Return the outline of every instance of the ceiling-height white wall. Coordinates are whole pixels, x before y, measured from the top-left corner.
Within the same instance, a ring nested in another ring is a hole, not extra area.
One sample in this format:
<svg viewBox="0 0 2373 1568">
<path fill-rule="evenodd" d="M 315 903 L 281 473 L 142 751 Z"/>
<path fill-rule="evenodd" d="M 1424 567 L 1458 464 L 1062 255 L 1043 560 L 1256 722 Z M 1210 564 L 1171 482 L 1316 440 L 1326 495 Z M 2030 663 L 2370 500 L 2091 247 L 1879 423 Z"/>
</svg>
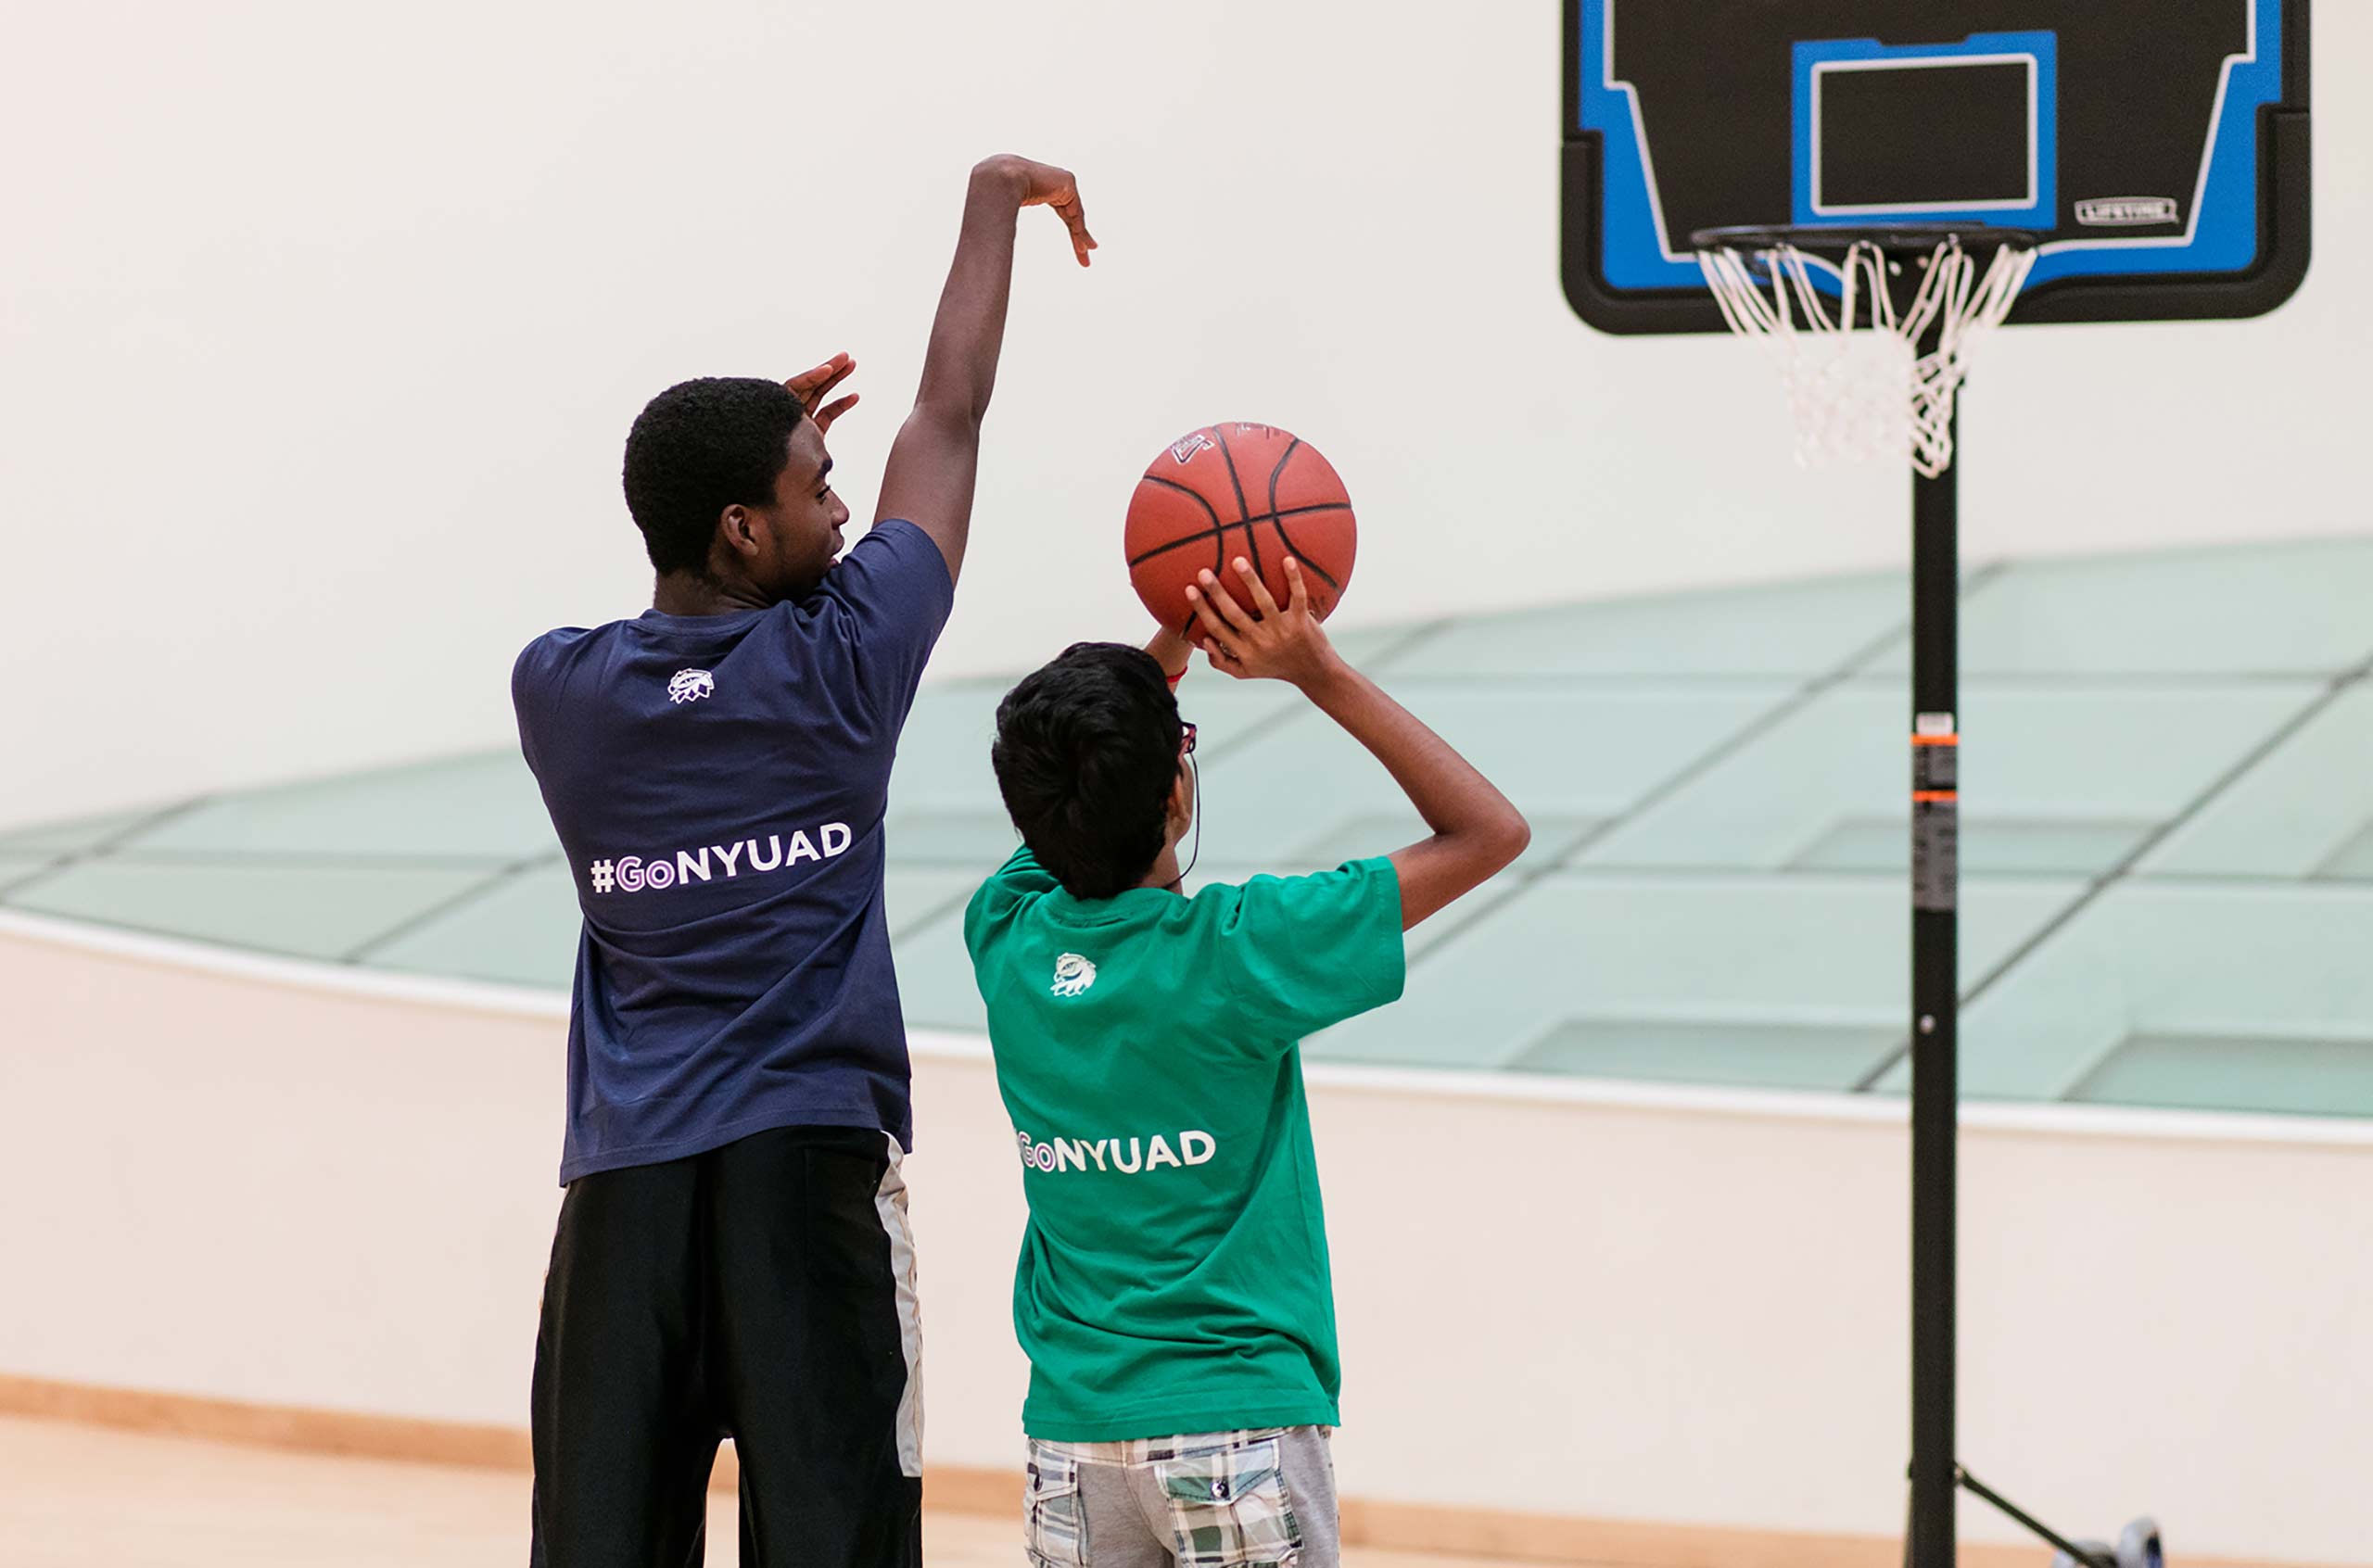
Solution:
<svg viewBox="0 0 2373 1568">
<path fill-rule="evenodd" d="M 1764 365 L 1728 340 L 1604 339 L 1572 320 L 1556 288 L 1557 7 L 1222 0 L 1187 10 L 1063 0 L 878 5 L 419 4 L 378 9 L 254 0 L 202 6 L 99 3 L 24 12 L 1 59 L 0 252 L 0 649 L 8 675 L 0 823 L 506 740 L 509 658 L 537 630 L 639 610 L 647 577 L 615 482 L 623 431 L 644 398 L 693 373 L 787 373 L 841 348 L 857 354 L 866 404 L 835 433 L 847 493 L 861 512 L 916 373 L 969 163 L 1008 147 L 1074 166 L 1104 249 L 1083 275 L 1043 214 L 1028 225 L 965 590 L 938 669 L 1012 668 L 1078 633 L 1125 633 L 1137 618 L 1118 567 L 1119 515 L 1135 473 L 1163 440 L 1217 417 L 1283 423 L 1326 449 L 1361 502 L 1365 550 L 1346 618 L 1374 620 L 1885 563 L 1902 556 L 1904 480 L 1895 470 L 1799 473 Z M 2357 469 L 2373 319 L 2356 306 L 2356 258 L 2373 238 L 2373 105 L 2333 90 L 2318 95 L 2318 267 L 2293 305 L 2257 323 L 2035 330 L 1994 344 L 1966 407 L 1965 531 L 1973 554 L 2088 550 L 2373 527 Z M 2373 53 L 2373 10 L 2328 5 L 2316 15 L 2318 77 L 2333 87 Z"/>
</svg>

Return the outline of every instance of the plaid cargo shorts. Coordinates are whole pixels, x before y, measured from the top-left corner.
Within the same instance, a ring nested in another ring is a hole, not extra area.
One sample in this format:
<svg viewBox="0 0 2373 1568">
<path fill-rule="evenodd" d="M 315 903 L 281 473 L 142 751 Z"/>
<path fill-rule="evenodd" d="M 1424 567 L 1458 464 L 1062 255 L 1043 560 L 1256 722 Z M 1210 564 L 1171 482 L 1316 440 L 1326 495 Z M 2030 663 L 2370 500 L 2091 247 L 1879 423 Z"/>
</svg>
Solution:
<svg viewBox="0 0 2373 1568">
<path fill-rule="evenodd" d="M 1174 1562 L 1181 1568 L 1339 1568 L 1337 1508 L 1327 1428 L 1293 1427 L 1093 1443 L 1031 1442 L 1025 1509 L 1025 1546 L 1033 1568 L 1165 1568 Z"/>
</svg>

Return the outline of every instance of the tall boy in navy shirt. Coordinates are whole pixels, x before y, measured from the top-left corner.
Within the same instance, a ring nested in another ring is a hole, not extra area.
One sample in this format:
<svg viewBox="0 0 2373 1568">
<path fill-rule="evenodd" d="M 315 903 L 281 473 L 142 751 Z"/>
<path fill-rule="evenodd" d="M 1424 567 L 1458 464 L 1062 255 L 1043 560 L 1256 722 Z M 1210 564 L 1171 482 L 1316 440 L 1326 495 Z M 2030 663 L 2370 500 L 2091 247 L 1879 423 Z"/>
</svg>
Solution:
<svg viewBox="0 0 2373 1568">
<path fill-rule="evenodd" d="M 668 388 L 638 417 L 626 445 L 625 495 L 657 575 L 652 610 L 632 620 L 549 633 L 521 653 L 513 678 L 522 744 L 575 875 L 584 917 L 569 1035 L 563 1206 L 545 1295 L 533 1385 L 534 1562 L 551 1568 L 677 1568 L 699 1559 L 707 1479 L 720 1436 L 734 1437 L 742 1475 L 742 1560 L 746 1568 L 920 1564 L 920 1397 L 912 1267 L 899 1160 L 911 1143 L 907 1060 L 882 903 L 886 788 L 899 730 L 949 607 L 968 534 L 982 424 L 1000 352 L 1019 209 L 1054 207 L 1084 266 L 1092 247 L 1070 173 L 1013 157 L 977 165 L 915 404 L 887 458 L 873 529 L 841 558 L 847 509 L 833 492 L 824 434 L 856 397 L 825 400 L 854 367 L 845 355 L 789 382 L 708 378 Z"/>
</svg>

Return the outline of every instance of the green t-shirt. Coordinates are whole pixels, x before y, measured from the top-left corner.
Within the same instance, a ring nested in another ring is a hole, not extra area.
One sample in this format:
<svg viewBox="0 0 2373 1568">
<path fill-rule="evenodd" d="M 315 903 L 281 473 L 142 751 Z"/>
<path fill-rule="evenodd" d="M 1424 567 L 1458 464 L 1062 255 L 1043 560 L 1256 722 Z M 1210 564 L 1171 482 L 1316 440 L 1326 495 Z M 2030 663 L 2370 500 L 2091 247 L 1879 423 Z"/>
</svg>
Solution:
<svg viewBox="0 0 2373 1568">
<path fill-rule="evenodd" d="M 1028 1435 L 1049 1441 L 1089 1441 L 1337 1421 L 1339 1366 L 1324 1218 L 1298 1050 L 1300 1037 L 1396 999 L 1405 982 L 1400 887 L 1389 859 L 1363 860 L 1322 875 L 1206 887 L 1190 899 L 1152 888 L 1090 902 L 1067 894 L 1024 849 L 985 883 L 968 907 L 964 929 L 985 1007 L 1000 1089 L 1019 1142 L 1029 1215 L 1014 1287 L 1016 1331 L 1034 1370 L 1022 1420 Z"/>
</svg>

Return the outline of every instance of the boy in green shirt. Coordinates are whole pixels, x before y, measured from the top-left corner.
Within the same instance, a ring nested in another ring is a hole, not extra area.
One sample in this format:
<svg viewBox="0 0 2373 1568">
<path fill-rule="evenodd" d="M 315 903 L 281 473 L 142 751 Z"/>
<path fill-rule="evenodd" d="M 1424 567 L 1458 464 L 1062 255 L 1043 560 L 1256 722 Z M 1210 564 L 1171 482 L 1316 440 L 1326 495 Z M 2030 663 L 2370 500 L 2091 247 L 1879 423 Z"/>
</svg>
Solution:
<svg viewBox="0 0 2373 1568">
<path fill-rule="evenodd" d="M 1017 686 L 1000 705 L 992 761 L 1023 846 L 972 899 L 964 923 L 1031 1209 L 1014 1290 L 1017 1334 L 1034 1367 L 1022 1420 L 1032 1445 L 1026 1526 L 1032 1562 L 1071 1568 L 1232 1568 L 1259 1563 L 1332 1568 L 1338 1559 L 1336 1501 L 1326 1436 L 1337 1421 L 1339 1372 L 1323 1213 L 1298 1051 L 1301 1037 L 1398 998 L 1404 980 L 1403 932 L 1512 863 L 1529 839 L 1522 816 L 1442 740 L 1339 657 L 1311 613 L 1299 563 L 1284 563 L 1292 592 L 1283 611 L 1241 559 L 1239 598 L 1207 571 L 1189 592 L 1201 648 L 1225 675 L 1288 681 L 1376 754 L 1434 831 L 1423 841 L 1318 876 L 1256 879 L 1182 896 L 1178 847 L 1194 818 L 1193 727 L 1181 722 L 1174 691 L 1193 650 L 1174 631 L 1147 647 L 1080 643 Z"/>
</svg>

